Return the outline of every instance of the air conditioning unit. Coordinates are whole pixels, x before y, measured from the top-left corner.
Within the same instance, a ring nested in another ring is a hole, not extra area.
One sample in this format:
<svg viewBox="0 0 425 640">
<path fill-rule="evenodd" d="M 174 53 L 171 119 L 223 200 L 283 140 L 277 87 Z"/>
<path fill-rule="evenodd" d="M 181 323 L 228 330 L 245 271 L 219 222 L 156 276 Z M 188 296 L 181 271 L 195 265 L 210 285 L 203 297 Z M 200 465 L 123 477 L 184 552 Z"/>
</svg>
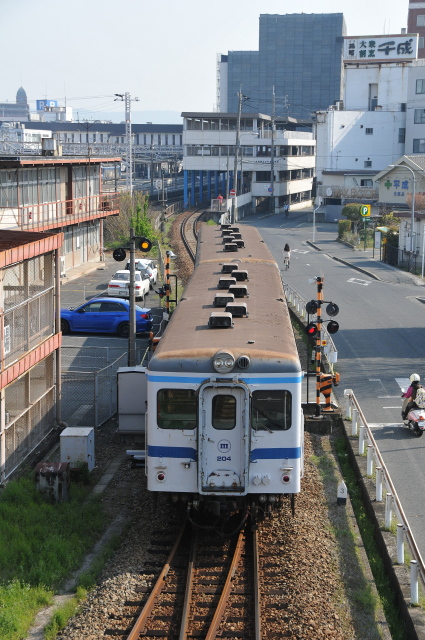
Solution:
<svg viewBox="0 0 425 640">
<path fill-rule="evenodd" d="M 232 317 L 247 317 L 248 315 L 247 307 L 246 303 L 228 303 L 226 306 L 226 312 L 227 312 L 231 313 Z"/>
<path fill-rule="evenodd" d="M 227 312 L 212 312 L 210 316 L 208 324 L 209 328 L 231 328 L 234 326 L 232 320 L 232 314 Z"/>
<path fill-rule="evenodd" d="M 221 268 L 222 273 L 231 273 L 234 271 L 238 270 L 238 265 L 233 263 L 224 263 L 222 266 L 222 270 Z"/>
<path fill-rule="evenodd" d="M 229 286 L 229 293 L 233 293 L 235 297 L 235 298 L 239 298 L 248 297 L 249 296 L 248 292 L 247 287 L 248 286 L 244 285 L 236 284 L 238 285 L 233 285 Z"/>
<path fill-rule="evenodd" d="M 218 287 L 220 289 L 227 289 L 232 285 L 236 284 L 236 278 L 229 276 L 225 277 L 221 277 L 219 278 Z"/>
<path fill-rule="evenodd" d="M 234 300 L 234 294 L 226 293 L 219 293 L 221 294 L 216 294 L 214 298 L 214 303 L 213 303 L 215 307 L 226 307 L 227 303 L 232 303 Z"/>
<path fill-rule="evenodd" d="M 248 279 L 248 271 L 246 270 L 238 270 L 233 273 L 233 274 L 237 282 L 243 281 L 247 281 Z"/>
<path fill-rule="evenodd" d="M 228 242 L 233 242 L 234 238 L 233 239 L 233 235 L 225 235 L 222 237 L 222 241 L 224 245 L 225 244 Z"/>
<path fill-rule="evenodd" d="M 237 242 L 229 242 L 224 245 L 224 251 L 231 252 L 239 251 L 238 250 L 238 245 L 235 243 Z"/>
<path fill-rule="evenodd" d="M 237 239 L 235 240 L 235 244 L 236 244 L 238 248 L 243 248 L 245 247 L 244 242 L 242 239 Z"/>
</svg>

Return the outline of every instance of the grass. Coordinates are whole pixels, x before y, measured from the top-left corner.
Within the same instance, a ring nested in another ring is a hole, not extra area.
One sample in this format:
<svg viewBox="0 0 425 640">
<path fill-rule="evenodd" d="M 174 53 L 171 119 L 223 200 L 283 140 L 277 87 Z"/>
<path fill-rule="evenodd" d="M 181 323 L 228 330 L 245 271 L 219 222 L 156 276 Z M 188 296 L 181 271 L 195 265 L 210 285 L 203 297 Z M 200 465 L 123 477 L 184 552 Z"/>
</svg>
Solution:
<svg viewBox="0 0 425 640">
<path fill-rule="evenodd" d="M 105 528 L 106 518 L 102 511 L 100 499 L 86 499 L 91 488 L 86 485 L 72 484 L 70 502 L 51 504 L 35 489 L 32 475 L 9 483 L 0 495 L 0 639 L 5 640 L 18 640 L 25 635 L 22 630 L 28 629 L 37 610 L 50 602 L 53 592 L 80 563 L 85 553 L 89 550 Z"/>
<path fill-rule="evenodd" d="M 69 619 L 77 613 L 80 602 L 85 599 L 87 595 L 87 591 L 81 587 L 77 589 L 75 596 L 71 598 L 61 607 L 55 611 L 50 621 L 44 629 L 44 640 L 53 640 L 57 635 L 66 625 Z"/>
<path fill-rule="evenodd" d="M 386 574 L 384 565 L 375 541 L 374 532 L 374 524 L 370 521 L 364 505 L 361 491 L 357 479 L 348 459 L 345 440 L 341 437 L 336 442 L 336 452 L 344 480 L 346 484 L 356 519 L 381 601 L 393 640 L 408 640 L 404 628 L 403 622 L 399 613 L 395 595 L 391 588 L 389 580 Z M 373 606 L 373 592 L 368 593 L 364 588 L 355 592 L 354 597 L 360 606 Z"/>
</svg>

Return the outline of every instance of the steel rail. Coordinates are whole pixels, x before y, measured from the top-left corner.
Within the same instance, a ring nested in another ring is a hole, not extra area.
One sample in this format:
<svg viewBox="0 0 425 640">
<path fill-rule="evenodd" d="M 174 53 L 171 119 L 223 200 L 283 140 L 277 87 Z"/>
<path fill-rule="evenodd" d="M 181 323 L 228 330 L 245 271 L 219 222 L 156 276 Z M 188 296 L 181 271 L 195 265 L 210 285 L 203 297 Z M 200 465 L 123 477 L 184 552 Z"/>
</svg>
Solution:
<svg viewBox="0 0 425 640">
<path fill-rule="evenodd" d="M 183 609 L 181 625 L 180 629 L 179 640 L 187 640 L 189 632 L 189 619 L 192 603 L 193 587 L 195 568 L 195 563 L 198 533 L 193 531 L 192 537 L 189 562 L 188 567 L 187 577 Z"/>
<path fill-rule="evenodd" d="M 421 576 L 422 582 L 425 586 L 425 565 L 418 547 L 415 540 L 408 521 L 386 466 L 369 426 L 358 402 L 354 394 L 351 390 L 346 390 L 346 396 L 355 407 L 358 413 L 362 423 L 365 428 L 367 438 L 374 450 L 374 454 L 382 469 L 384 479 L 386 484 L 392 495 L 398 517 L 402 524 L 414 557 L 418 564 L 419 571 Z"/>
<path fill-rule="evenodd" d="M 173 547 L 159 576 L 151 593 L 130 633 L 127 637 L 127 640 L 138 640 L 141 633 L 150 615 L 158 597 L 164 586 L 166 577 L 170 569 L 173 560 L 176 554 L 187 526 L 187 522 L 185 522 L 182 527 L 177 537 Z"/>
<path fill-rule="evenodd" d="M 204 640 L 215 640 L 220 625 L 223 617 L 226 605 L 228 601 L 231 590 L 233 580 L 237 567 L 242 555 L 243 544 L 245 535 L 243 528 L 239 533 L 232 562 L 229 571 L 220 599 L 207 634 Z"/>
<path fill-rule="evenodd" d="M 253 533 L 253 554 L 254 576 L 254 583 L 253 587 L 254 591 L 254 620 L 255 640 L 262 640 L 261 623 L 261 604 L 260 581 L 259 555 L 258 542 L 258 530 L 256 524 Z"/>
<path fill-rule="evenodd" d="M 195 215 L 202 210 L 205 210 L 205 207 L 200 207 L 194 211 L 190 212 L 184 219 L 181 223 L 180 228 L 180 234 L 184 245 L 190 256 L 191 260 L 195 263 L 196 255 L 191 247 L 186 235 L 186 226 L 191 218 L 193 217 L 192 231 L 195 238 L 197 240 L 196 224 L 199 216 Z"/>
</svg>

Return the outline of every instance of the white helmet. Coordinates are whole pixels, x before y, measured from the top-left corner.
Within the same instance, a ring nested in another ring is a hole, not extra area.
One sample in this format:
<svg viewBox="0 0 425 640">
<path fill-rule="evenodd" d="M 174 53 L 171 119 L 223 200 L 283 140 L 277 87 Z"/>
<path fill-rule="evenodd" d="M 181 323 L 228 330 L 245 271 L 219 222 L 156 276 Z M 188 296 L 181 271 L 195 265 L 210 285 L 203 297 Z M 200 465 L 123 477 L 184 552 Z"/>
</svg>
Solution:
<svg viewBox="0 0 425 640">
<path fill-rule="evenodd" d="M 417 374 L 415 373 L 410 376 L 410 382 L 419 381 L 420 381 L 420 376 Z"/>
</svg>

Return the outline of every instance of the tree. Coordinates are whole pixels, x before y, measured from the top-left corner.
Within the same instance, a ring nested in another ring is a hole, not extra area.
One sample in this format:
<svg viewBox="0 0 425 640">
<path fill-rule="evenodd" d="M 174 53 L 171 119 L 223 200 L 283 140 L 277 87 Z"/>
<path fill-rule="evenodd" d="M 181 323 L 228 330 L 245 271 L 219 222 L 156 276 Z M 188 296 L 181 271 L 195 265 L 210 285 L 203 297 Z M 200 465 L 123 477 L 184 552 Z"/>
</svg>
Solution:
<svg viewBox="0 0 425 640">
<path fill-rule="evenodd" d="M 135 230 L 135 235 L 148 237 L 152 241 L 157 239 L 159 234 L 155 229 L 153 222 L 153 216 L 149 211 L 149 199 L 148 195 L 141 192 L 134 192 L 132 197 L 127 193 L 120 193 L 119 203 L 120 215 L 116 217 L 112 216 L 105 219 L 104 228 L 104 232 L 105 242 L 113 246 L 127 246 L 129 239 L 129 231 L 132 226 Z"/>
<path fill-rule="evenodd" d="M 363 219 L 363 218 L 360 214 L 360 207 L 363 206 L 359 203 L 351 203 L 344 206 L 342 210 L 341 215 L 345 217 L 352 222 L 352 229 L 355 234 L 359 233 L 358 232 L 359 226 Z"/>
</svg>

